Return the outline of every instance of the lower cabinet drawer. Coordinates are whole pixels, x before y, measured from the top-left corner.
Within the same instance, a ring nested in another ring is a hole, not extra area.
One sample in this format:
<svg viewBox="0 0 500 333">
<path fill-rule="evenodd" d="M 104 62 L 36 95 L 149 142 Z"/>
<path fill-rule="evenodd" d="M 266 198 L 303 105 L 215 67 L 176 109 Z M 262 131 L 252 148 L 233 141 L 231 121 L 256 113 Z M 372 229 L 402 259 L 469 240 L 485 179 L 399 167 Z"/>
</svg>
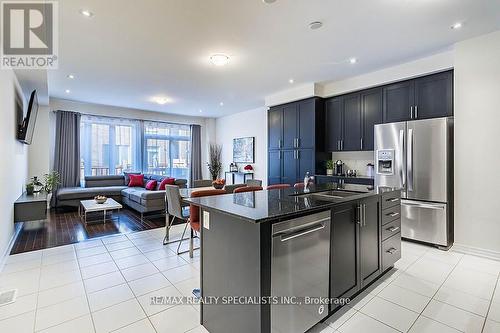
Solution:
<svg viewBox="0 0 500 333">
<path fill-rule="evenodd" d="M 387 224 L 382 227 L 382 240 L 385 240 L 390 237 L 396 234 L 401 232 L 401 219 L 397 219 Z"/>
<path fill-rule="evenodd" d="M 382 243 L 382 265 L 384 271 L 394 265 L 393 264 L 401 258 L 401 234 L 397 232 L 397 234 L 389 238 Z"/>
<path fill-rule="evenodd" d="M 384 225 L 394 220 L 402 218 L 401 217 L 401 205 L 395 205 L 395 206 L 387 208 L 382 211 L 382 225 Z"/>
<path fill-rule="evenodd" d="M 396 205 L 400 205 L 401 201 L 401 192 L 399 191 L 394 191 L 392 192 L 386 193 L 382 195 L 382 209 L 385 210 L 385 209 Z"/>
</svg>

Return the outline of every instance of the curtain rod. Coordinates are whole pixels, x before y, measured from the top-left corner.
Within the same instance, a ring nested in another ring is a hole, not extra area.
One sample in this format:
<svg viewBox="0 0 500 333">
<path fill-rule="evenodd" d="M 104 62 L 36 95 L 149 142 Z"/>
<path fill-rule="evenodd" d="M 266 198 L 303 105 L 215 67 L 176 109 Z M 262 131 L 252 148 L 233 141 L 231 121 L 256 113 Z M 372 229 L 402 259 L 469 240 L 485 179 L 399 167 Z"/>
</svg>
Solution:
<svg viewBox="0 0 500 333">
<path fill-rule="evenodd" d="M 143 121 L 158 122 L 174 124 L 179 125 L 197 125 L 201 126 L 200 124 L 186 123 L 181 123 L 172 121 L 158 120 L 143 119 L 137 118 L 132 118 L 118 117 L 114 116 L 100 115 L 82 112 L 63 110 L 53 110 L 50 112 L 57 113 L 57 111 L 62 111 L 79 113 L 83 115 L 99 117 L 103 117 L 121 119 L 132 120 Z"/>
</svg>

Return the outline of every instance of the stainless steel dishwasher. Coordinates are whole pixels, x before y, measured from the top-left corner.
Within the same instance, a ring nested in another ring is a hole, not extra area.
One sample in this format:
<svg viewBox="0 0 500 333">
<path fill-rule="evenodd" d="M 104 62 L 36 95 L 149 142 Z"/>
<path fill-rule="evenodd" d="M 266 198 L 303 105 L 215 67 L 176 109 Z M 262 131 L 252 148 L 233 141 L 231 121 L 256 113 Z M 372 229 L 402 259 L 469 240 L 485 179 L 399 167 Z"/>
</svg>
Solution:
<svg viewBox="0 0 500 333">
<path fill-rule="evenodd" d="M 331 211 L 326 211 L 274 224 L 272 228 L 271 290 L 271 296 L 287 298 L 296 297 L 294 301 L 302 301 L 302 304 L 271 304 L 271 333 L 303 333 L 327 316 L 329 306 L 320 304 L 304 304 L 304 297 L 319 298 L 329 298 L 329 263 L 330 241 L 330 227 Z"/>
</svg>

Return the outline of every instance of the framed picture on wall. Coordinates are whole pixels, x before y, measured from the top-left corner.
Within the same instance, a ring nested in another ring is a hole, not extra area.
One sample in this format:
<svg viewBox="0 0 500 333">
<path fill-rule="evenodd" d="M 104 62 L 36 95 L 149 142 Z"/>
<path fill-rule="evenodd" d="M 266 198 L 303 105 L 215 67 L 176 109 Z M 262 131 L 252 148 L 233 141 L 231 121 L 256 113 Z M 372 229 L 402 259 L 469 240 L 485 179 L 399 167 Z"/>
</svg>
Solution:
<svg viewBox="0 0 500 333">
<path fill-rule="evenodd" d="M 233 162 L 238 163 L 255 163 L 255 137 L 246 137 L 244 138 L 237 138 L 233 139 Z"/>
</svg>

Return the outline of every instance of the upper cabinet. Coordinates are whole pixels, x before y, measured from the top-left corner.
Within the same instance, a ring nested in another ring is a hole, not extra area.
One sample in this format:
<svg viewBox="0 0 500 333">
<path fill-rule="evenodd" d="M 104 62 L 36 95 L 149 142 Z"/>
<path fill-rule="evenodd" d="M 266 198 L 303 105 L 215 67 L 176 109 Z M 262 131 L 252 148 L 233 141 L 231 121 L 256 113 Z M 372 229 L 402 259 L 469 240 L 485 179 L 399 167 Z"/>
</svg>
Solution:
<svg viewBox="0 0 500 333">
<path fill-rule="evenodd" d="M 385 123 L 403 121 L 433 118 L 449 116 L 453 115 L 453 70 L 426 76 L 415 79 L 388 85 L 383 88 L 384 120 Z"/>
<path fill-rule="evenodd" d="M 280 149 L 282 144 L 282 138 L 283 116 L 283 112 L 281 107 L 274 107 L 269 110 L 268 115 L 268 149 L 271 150 L 276 149 Z"/>
<path fill-rule="evenodd" d="M 337 97 L 326 100 L 325 105 L 325 131 L 326 143 L 325 141 L 327 151 L 341 151 L 341 141 L 343 137 L 343 112 L 344 106 L 343 101 L 343 97 Z"/>
<path fill-rule="evenodd" d="M 363 121 L 362 119 L 363 132 L 361 145 L 361 149 L 371 151 L 374 149 L 374 126 L 383 122 L 382 107 L 382 88 L 373 88 L 375 89 L 366 90 L 360 93 L 360 99 Z"/>
</svg>

